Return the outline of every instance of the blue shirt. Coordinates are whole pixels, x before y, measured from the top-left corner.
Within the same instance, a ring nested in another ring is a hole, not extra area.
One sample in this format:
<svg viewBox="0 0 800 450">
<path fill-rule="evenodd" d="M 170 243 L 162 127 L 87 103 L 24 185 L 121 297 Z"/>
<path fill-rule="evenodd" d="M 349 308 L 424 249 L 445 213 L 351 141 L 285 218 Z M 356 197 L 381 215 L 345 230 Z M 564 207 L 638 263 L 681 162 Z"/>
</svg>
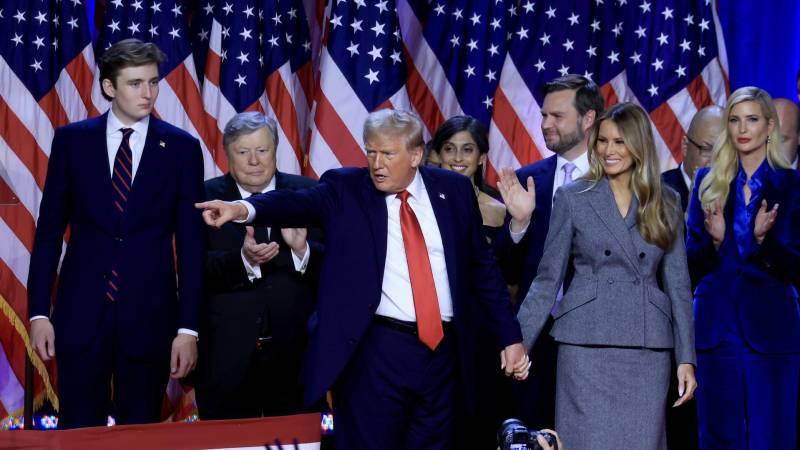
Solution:
<svg viewBox="0 0 800 450">
<path fill-rule="evenodd" d="M 742 258 L 746 259 L 752 254 L 757 251 L 757 246 L 753 233 L 754 221 L 759 209 L 763 195 L 764 180 L 769 170 L 768 161 L 765 159 L 756 171 L 753 173 L 748 182 L 746 173 L 740 163 L 737 179 L 733 224 L 737 247 Z M 745 200 L 744 189 L 745 183 L 748 183 L 751 191 L 750 203 L 745 204 Z"/>
</svg>

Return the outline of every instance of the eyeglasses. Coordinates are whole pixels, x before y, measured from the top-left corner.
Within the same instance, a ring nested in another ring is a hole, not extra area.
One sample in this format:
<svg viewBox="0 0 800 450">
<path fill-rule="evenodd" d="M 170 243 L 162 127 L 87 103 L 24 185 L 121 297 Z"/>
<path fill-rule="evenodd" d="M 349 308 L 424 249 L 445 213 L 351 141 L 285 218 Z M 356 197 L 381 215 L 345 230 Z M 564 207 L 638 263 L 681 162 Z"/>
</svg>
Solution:
<svg viewBox="0 0 800 450">
<path fill-rule="evenodd" d="M 701 144 L 693 140 L 687 133 L 686 137 L 689 142 L 698 149 L 700 153 L 703 158 L 710 159 L 713 153 L 713 145 L 707 144 Z"/>
</svg>

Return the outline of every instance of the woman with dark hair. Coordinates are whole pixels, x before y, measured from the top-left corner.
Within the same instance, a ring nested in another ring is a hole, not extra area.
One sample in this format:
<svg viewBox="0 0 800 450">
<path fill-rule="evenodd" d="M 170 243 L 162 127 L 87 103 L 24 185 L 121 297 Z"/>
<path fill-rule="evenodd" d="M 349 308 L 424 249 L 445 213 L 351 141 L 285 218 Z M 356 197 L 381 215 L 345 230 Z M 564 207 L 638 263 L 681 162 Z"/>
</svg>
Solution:
<svg viewBox="0 0 800 450">
<path fill-rule="evenodd" d="M 438 129 L 430 142 L 431 154 L 437 156 L 441 164 L 441 168 L 457 172 L 470 178 L 476 192 L 484 226 L 487 232 L 487 237 L 491 240 L 498 228 L 502 226 L 505 216 L 505 206 L 489 194 L 489 189 L 483 185 L 483 172 L 489 148 L 487 132 L 483 124 L 473 117 L 463 115 L 452 117 L 443 123 Z"/>
<path fill-rule="evenodd" d="M 694 374 L 695 353 L 692 325 L 691 292 L 684 245 L 682 213 L 676 192 L 662 186 L 653 136 L 647 113 L 633 102 L 614 105 L 596 120 L 589 139 L 589 174 L 557 190 L 541 265 L 518 314 L 525 346 L 530 349 L 552 313 L 555 320 L 551 334 L 558 344 L 556 387 L 556 426 L 567 449 L 666 449 L 665 416 L 672 348 L 677 359 L 679 406 L 692 398 L 696 384 Z M 561 301 L 556 301 L 570 264 L 574 274 Z M 522 189 L 514 173 L 500 179 L 503 186 Z"/>
<path fill-rule="evenodd" d="M 800 284 L 800 176 L 792 169 L 781 150 L 778 115 L 768 92 L 755 87 L 743 87 L 730 94 L 724 114 L 726 128 L 715 144 L 710 167 L 698 170 L 689 206 L 687 252 L 690 272 L 697 287 L 694 293 L 695 327 L 697 339 L 699 388 L 697 397 L 700 449 L 780 449 L 796 448 L 798 383 L 800 376 L 800 317 L 797 288 Z"/>
</svg>

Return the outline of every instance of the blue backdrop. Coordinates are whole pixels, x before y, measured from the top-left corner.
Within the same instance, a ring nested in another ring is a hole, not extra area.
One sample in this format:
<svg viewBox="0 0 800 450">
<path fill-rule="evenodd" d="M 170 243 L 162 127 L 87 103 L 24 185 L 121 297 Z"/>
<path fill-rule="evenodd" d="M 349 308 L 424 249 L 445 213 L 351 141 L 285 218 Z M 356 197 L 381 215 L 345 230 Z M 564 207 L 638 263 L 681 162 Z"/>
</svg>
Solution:
<svg viewBox="0 0 800 450">
<path fill-rule="evenodd" d="M 725 38 L 732 90 L 744 86 L 753 85 L 766 89 L 774 97 L 786 97 L 797 101 L 797 86 L 796 79 L 800 66 L 800 0 L 719 0 L 719 15 Z M 89 18 L 94 17 L 96 0 L 87 0 Z"/>
</svg>

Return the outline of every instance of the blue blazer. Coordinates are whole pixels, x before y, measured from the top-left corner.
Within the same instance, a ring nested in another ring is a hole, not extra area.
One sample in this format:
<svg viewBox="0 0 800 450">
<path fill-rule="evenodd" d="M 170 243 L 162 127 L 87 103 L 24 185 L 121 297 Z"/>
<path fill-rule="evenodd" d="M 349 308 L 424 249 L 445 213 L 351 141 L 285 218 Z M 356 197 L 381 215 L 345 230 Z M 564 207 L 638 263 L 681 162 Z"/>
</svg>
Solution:
<svg viewBox="0 0 800 450">
<path fill-rule="evenodd" d="M 521 241 L 515 245 L 511 238 L 509 228 L 510 218 L 508 214 L 504 225 L 498 232 L 494 242 L 494 250 L 500 263 L 504 275 L 508 284 L 518 284 L 520 297 L 516 306 L 520 305 L 537 273 L 544 249 L 545 238 L 548 232 L 552 207 L 553 187 L 557 162 L 557 156 L 553 155 L 534 164 L 520 168 L 516 172 L 521 184 L 525 187 L 529 176 L 533 177 L 535 185 L 536 205 L 528 228 Z"/>
<path fill-rule="evenodd" d="M 694 298 L 696 345 L 698 349 L 710 349 L 720 344 L 725 332 L 737 324 L 743 336 L 752 348 L 763 353 L 800 352 L 800 312 L 796 287 L 800 280 L 800 175 L 793 170 L 769 168 L 762 193 L 770 208 L 779 203 L 776 221 L 755 254 L 746 259 L 740 255 L 736 244 L 733 223 L 736 187 L 734 178 L 725 208 L 726 233 L 718 251 L 714 248 L 712 239 L 704 228 L 704 216 L 698 193 L 701 182 L 708 172 L 708 167 L 698 171 L 689 207 L 687 241 L 687 255 L 691 276 L 696 287 Z"/>
<path fill-rule="evenodd" d="M 193 205 L 204 198 L 202 153 L 198 141 L 186 133 L 154 117 L 150 118 L 143 154 L 134 179 L 125 215 L 120 222 L 113 208 L 112 189 L 106 139 L 107 113 L 99 117 L 71 124 L 55 131 L 30 263 L 28 282 L 29 316 L 51 316 L 51 293 L 54 285 L 66 227 L 71 230 L 60 274 L 52 315 L 58 353 L 79 353 L 91 343 L 103 320 L 111 320 L 110 308 L 116 306 L 116 331 L 121 349 L 132 356 L 162 358 L 168 354 L 179 327 L 198 330 L 198 306 L 201 294 L 204 265 L 205 228 L 200 212 Z M 109 270 L 118 268 L 120 292 L 115 306 L 105 296 Z"/>
<path fill-rule="evenodd" d="M 321 272 L 316 317 L 310 325 L 310 341 L 304 369 L 305 398 L 310 403 L 320 399 L 333 384 L 354 353 L 371 322 L 380 301 L 387 247 L 388 219 L 385 194 L 374 187 L 367 169 L 361 168 L 327 170 L 316 187 L 297 191 L 282 190 L 247 198 L 256 210 L 255 226 L 289 227 L 318 226 L 323 228 L 326 238 L 326 253 Z M 519 325 L 513 313 L 504 281 L 491 253 L 482 228 L 482 221 L 474 191 L 468 179 L 456 173 L 422 166 L 419 170 L 429 195 L 442 238 L 454 311 L 454 323 L 466 401 L 469 406 L 474 399 L 475 332 L 480 322 L 487 322 L 497 334 L 497 349 L 521 341 Z"/>
</svg>

